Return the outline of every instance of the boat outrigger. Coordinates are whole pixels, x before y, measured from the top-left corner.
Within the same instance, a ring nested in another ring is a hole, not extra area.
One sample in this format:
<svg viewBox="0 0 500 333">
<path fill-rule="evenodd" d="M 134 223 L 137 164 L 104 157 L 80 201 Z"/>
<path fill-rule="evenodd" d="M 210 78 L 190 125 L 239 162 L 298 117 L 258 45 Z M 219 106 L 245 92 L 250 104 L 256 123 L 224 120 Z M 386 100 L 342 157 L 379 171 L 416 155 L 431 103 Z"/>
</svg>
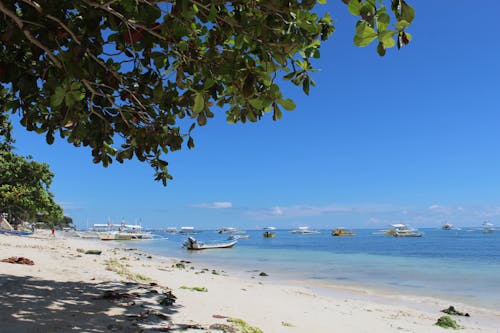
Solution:
<svg viewBox="0 0 500 333">
<path fill-rule="evenodd" d="M 186 249 L 191 250 L 202 250 L 207 249 L 228 248 L 232 248 L 237 242 L 236 240 L 231 242 L 222 243 L 210 244 L 206 244 L 202 242 L 198 242 L 194 237 L 189 237 L 188 239 L 183 245 Z"/>
</svg>

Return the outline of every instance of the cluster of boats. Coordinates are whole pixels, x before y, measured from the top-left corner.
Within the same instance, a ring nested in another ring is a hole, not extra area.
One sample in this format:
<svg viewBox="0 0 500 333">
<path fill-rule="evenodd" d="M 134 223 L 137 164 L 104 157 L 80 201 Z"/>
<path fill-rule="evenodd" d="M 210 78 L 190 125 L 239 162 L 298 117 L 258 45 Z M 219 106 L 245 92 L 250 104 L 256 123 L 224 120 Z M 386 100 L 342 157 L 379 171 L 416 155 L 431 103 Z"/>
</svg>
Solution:
<svg viewBox="0 0 500 333">
<path fill-rule="evenodd" d="M 142 226 L 134 224 L 135 225 L 126 224 L 123 220 L 122 223 L 118 224 L 109 223 L 105 224 L 94 224 L 91 230 L 81 232 L 77 232 L 77 235 L 82 238 L 100 239 L 104 241 L 117 240 L 128 240 L 149 239 L 153 238 L 152 232 L 144 231 Z"/>
</svg>

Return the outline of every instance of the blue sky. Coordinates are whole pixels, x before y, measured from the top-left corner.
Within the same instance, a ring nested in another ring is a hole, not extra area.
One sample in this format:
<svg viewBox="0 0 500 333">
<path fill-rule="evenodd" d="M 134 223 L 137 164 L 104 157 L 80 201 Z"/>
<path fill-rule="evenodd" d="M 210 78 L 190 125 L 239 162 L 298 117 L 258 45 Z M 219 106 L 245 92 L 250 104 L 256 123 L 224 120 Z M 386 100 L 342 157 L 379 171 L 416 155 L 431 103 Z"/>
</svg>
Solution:
<svg viewBox="0 0 500 333">
<path fill-rule="evenodd" d="M 256 124 L 228 125 L 221 111 L 205 127 L 194 130 L 196 148 L 169 154 L 170 170 L 174 178 L 166 188 L 153 180 L 153 173 L 149 166 L 133 161 L 122 165 L 115 163 L 106 169 L 92 163 L 90 152 L 84 148 L 76 148 L 60 140 L 51 146 L 46 145 L 44 136 L 28 133 L 17 125 L 15 131 L 18 153 L 31 155 L 37 160 L 49 163 L 56 176 L 52 188 L 57 200 L 78 226 L 104 222 L 109 218 L 114 221 L 139 222 L 148 227 L 193 226 L 204 229 L 230 226 L 249 229 L 271 225 L 285 228 L 303 225 L 321 228 L 333 228 L 337 226 L 378 228 L 403 221 L 418 227 L 435 227 L 447 221 L 459 226 L 478 226 L 486 219 L 500 225 L 500 71 L 497 14 L 500 10 L 500 1 L 486 0 L 479 5 L 472 1 L 410 1 L 418 15 L 409 32 L 413 35 L 412 44 L 400 51 L 392 50 L 382 59 L 376 54 L 375 45 L 360 49 L 353 45 L 355 19 L 339 1 L 330 0 L 327 5 L 318 7 L 329 11 L 336 22 L 337 31 L 321 49 L 321 58 L 314 65 L 322 70 L 314 75 L 317 85 L 307 97 L 296 87 L 283 82 L 284 93 L 297 103 L 296 111 L 286 113 L 281 121 L 273 122 L 270 116 Z"/>
</svg>

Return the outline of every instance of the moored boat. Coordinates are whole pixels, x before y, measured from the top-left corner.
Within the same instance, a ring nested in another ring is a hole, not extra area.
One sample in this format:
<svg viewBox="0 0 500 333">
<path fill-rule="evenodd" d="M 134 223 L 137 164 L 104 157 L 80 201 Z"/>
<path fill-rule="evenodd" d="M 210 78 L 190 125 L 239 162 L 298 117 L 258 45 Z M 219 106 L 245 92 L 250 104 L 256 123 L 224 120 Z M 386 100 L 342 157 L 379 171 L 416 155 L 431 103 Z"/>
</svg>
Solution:
<svg viewBox="0 0 500 333">
<path fill-rule="evenodd" d="M 334 236 L 353 236 L 357 234 L 352 231 L 352 230 L 347 231 L 345 228 L 341 227 L 340 227 L 331 232 L 331 235 Z"/>
<path fill-rule="evenodd" d="M 444 230 L 451 230 L 453 229 L 453 225 L 449 223 L 446 223 L 442 225 L 441 229 Z"/>
<path fill-rule="evenodd" d="M 386 231 L 386 235 L 387 234 L 394 237 L 422 237 L 423 233 L 419 232 L 417 229 L 411 228 L 406 224 L 394 224 L 392 225 L 393 229 L 389 230 Z"/>
<path fill-rule="evenodd" d="M 19 236 L 28 236 L 33 234 L 33 232 L 31 231 L 12 230 L 10 230 L 0 229 L 0 234 L 14 235 Z"/>
<path fill-rule="evenodd" d="M 215 231 L 220 234 L 227 233 L 242 233 L 244 232 L 231 227 L 224 227 L 217 230 Z"/>
<path fill-rule="evenodd" d="M 232 248 L 237 242 L 236 240 L 229 242 L 222 243 L 206 244 L 202 242 L 197 241 L 194 237 L 189 237 L 188 239 L 183 245 L 186 249 L 191 250 L 203 250 L 207 249 L 228 248 Z"/>
<path fill-rule="evenodd" d="M 226 239 L 230 240 L 245 239 L 247 239 L 251 237 L 248 235 L 231 235 Z"/>
<path fill-rule="evenodd" d="M 310 230 L 309 227 L 304 226 L 302 227 L 298 227 L 300 228 L 291 231 L 291 233 L 296 234 L 315 234 L 320 233 L 319 231 L 315 230 Z"/>
<path fill-rule="evenodd" d="M 487 221 L 485 221 L 484 223 L 483 221 L 482 227 L 483 225 L 482 232 L 485 233 L 492 233 L 494 231 L 493 224 Z"/>
</svg>

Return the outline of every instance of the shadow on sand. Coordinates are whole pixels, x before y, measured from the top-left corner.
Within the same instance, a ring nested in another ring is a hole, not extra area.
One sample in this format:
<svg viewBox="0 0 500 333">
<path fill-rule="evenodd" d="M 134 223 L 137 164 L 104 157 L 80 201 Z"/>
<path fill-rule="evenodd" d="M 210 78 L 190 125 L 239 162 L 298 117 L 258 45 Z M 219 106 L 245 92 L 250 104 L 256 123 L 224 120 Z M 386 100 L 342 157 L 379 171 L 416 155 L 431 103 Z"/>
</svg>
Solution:
<svg viewBox="0 0 500 333">
<path fill-rule="evenodd" d="M 133 283 L 108 282 L 95 284 L 80 282 L 60 282 L 29 277 L 21 277 L 5 274 L 0 274 L 0 332 L 110 332 L 140 332 L 143 324 L 156 325 L 168 325 L 170 315 L 178 311 L 179 306 L 173 305 L 165 306 L 160 304 L 160 300 L 166 298 L 160 287 Z"/>
</svg>

